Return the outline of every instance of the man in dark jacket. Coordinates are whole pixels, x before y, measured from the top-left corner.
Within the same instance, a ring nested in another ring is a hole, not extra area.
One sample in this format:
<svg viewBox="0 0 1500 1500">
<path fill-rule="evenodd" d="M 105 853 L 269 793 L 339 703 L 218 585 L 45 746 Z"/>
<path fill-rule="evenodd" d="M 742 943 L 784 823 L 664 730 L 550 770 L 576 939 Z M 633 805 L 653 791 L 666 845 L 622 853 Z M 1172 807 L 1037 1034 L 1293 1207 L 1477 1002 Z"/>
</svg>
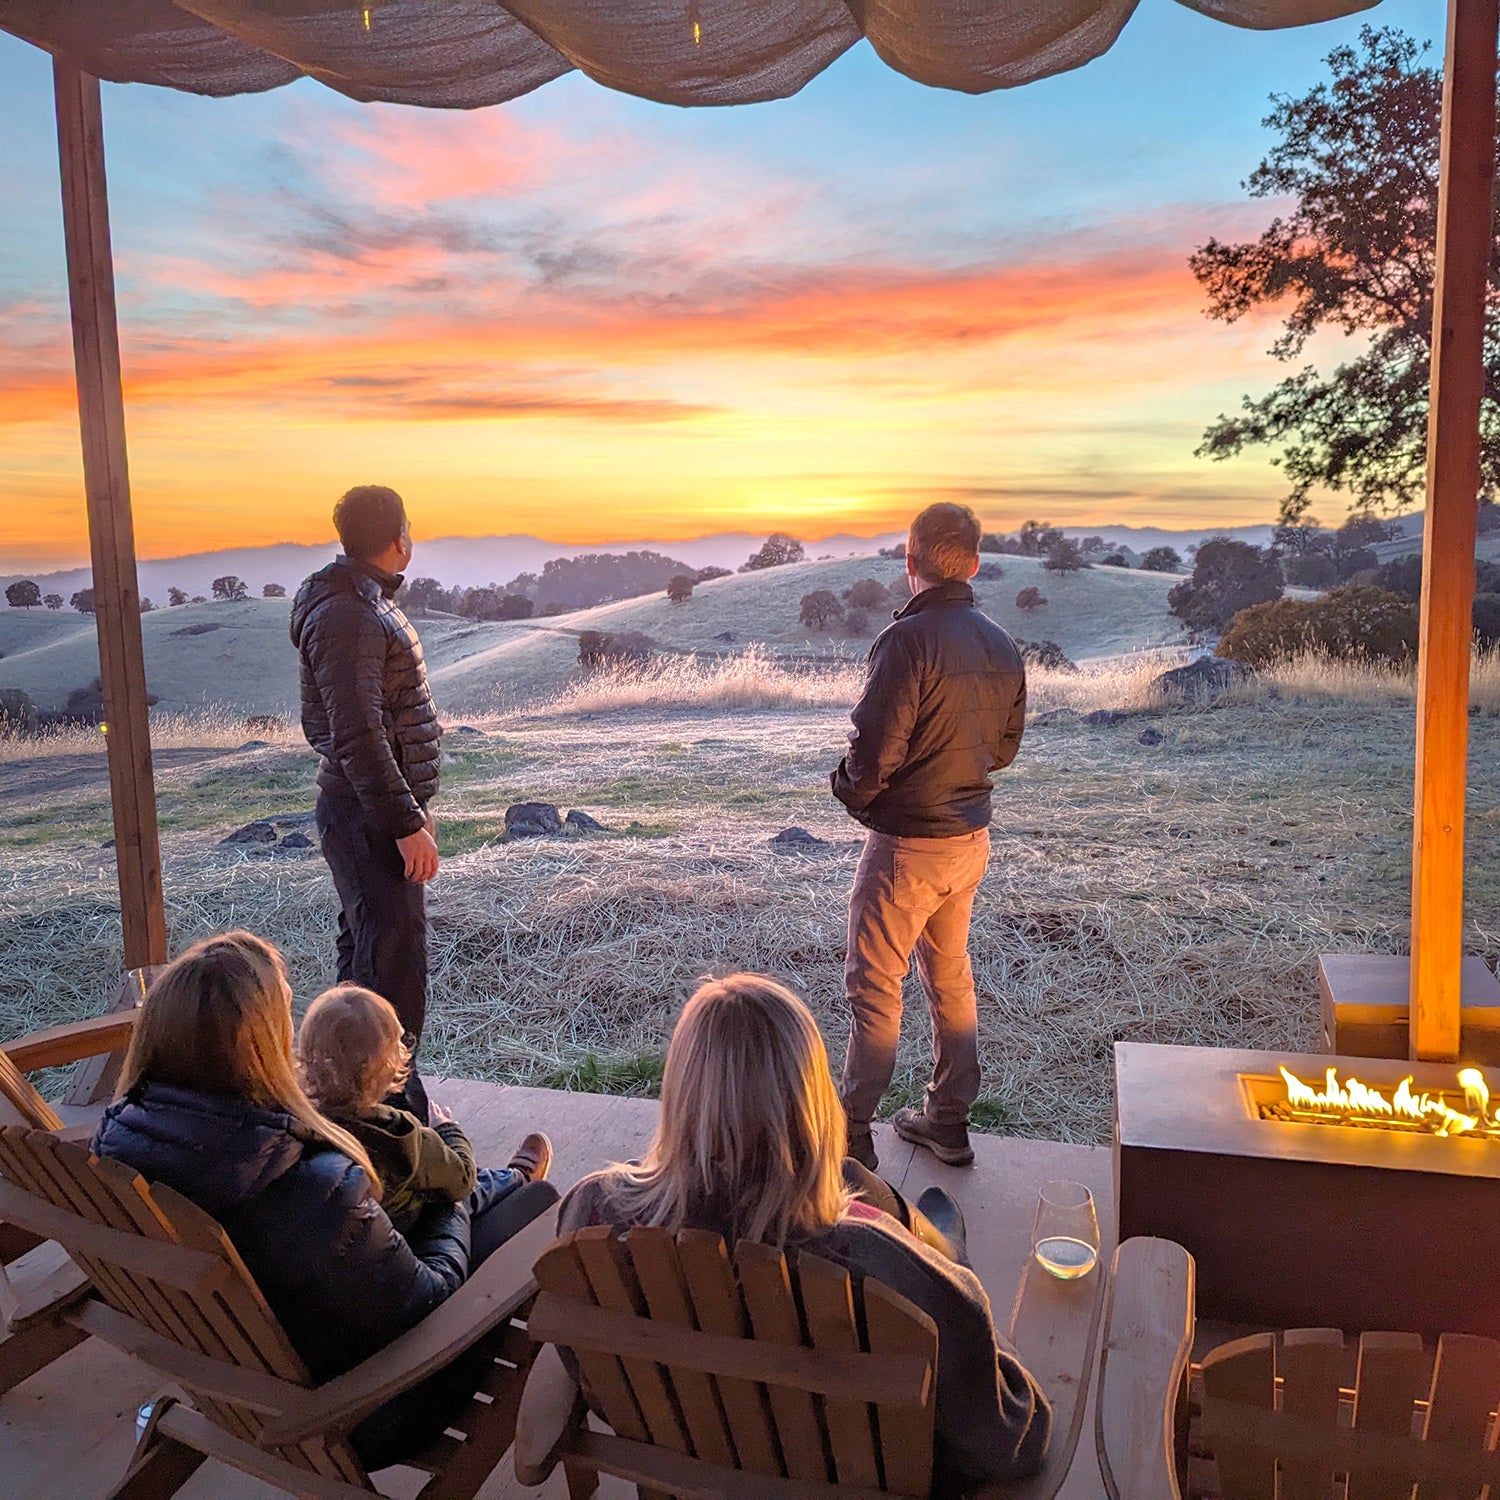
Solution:
<svg viewBox="0 0 1500 1500">
<path fill-rule="evenodd" d="M 1015 641 L 976 607 L 969 581 L 979 569 L 980 522 L 967 507 L 942 502 L 925 509 L 911 524 L 906 555 L 911 600 L 872 645 L 864 693 L 853 711 L 848 751 L 831 777 L 833 793 L 869 831 L 851 896 L 845 978 L 852 1024 L 841 1089 L 848 1121 L 850 1155 L 872 1169 L 876 1164 L 870 1121 L 894 1071 L 902 1010 L 902 988 L 914 951 L 932 1022 L 935 1066 L 922 1109 L 903 1109 L 893 1118 L 896 1132 L 953 1165 L 972 1163 L 967 1116 L 980 1088 L 976 997 L 967 946 L 972 904 L 989 859 L 990 773 L 1013 762 L 1022 737 L 1026 704 L 1025 672 Z"/>
<path fill-rule="evenodd" d="M 367 986 L 393 1004 L 414 1053 L 426 1018 L 427 932 L 423 887 L 438 871 L 438 854 L 429 804 L 439 785 L 440 733 L 417 634 L 394 599 L 413 551 L 403 500 L 390 488 L 362 485 L 342 496 L 332 516 L 345 553 L 303 582 L 292 605 L 291 637 L 300 654 L 302 729 L 319 756 L 317 826 L 339 898 L 338 979 Z M 427 1120 L 426 1094 L 414 1068 L 406 1086 L 407 1108 Z"/>
</svg>

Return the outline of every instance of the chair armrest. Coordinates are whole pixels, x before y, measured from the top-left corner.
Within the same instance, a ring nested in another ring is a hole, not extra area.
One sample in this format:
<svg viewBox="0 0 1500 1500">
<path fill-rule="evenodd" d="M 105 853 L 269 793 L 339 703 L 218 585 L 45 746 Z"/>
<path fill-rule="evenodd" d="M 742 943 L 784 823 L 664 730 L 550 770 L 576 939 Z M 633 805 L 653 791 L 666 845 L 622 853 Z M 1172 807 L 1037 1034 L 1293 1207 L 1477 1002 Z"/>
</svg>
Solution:
<svg viewBox="0 0 1500 1500">
<path fill-rule="evenodd" d="M 3 1044 L 3 1050 L 21 1073 L 75 1062 L 84 1058 L 105 1054 L 127 1047 L 134 1033 L 139 1011 L 132 1009 L 45 1029 Z"/>
<path fill-rule="evenodd" d="M 284 1446 L 326 1431 L 344 1432 L 379 1406 L 439 1370 L 517 1312 L 538 1291 L 531 1270 L 539 1254 L 556 1236 L 556 1207 L 552 1207 L 500 1246 L 456 1292 L 442 1302 L 422 1322 L 348 1372 L 316 1388 L 295 1414 L 266 1425 L 260 1440 L 267 1446 Z"/>
<path fill-rule="evenodd" d="M 543 1345 L 528 1375 L 518 1412 L 514 1443 L 514 1463 L 517 1481 L 524 1486 L 539 1486 L 550 1476 L 558 1461 L 558 1451 L 567 1436 L 582 1419 L 583 1406 L 579 1384 L 568 1372 L 554 1344 Z"/>
<path fill-rule="evenodd" d="M 1185 1434 L 1185 1405 L 1188 1368 L 1195 1329 L 1195 1265 L 1189 1252 L 1169 1240 L 1141 1237 L 1126 1240 L 1116 1252 L 1105 1334 L 1102 1343 L 1096 1417 L 1096 1436 L 1101 1476 L 1110 1500 L 1180 1500 L 1180 1444 Z"/>
<path fill-rule="evenodd" d="M 1106 1276 L 1101 1262 L 1096 1274 L 1074 1281 L 1063 1281 L 1048 1274 L 1030 1257 L 1023 1271 L 1013 1311 L 1010 1338 L 1025 1366 L 1047 1397 L 1052 1409 L 1052 1435 L 1041 1471 L 1030 1477 L 980 1489 L 975 1500 L 1052 1500 L 1067 1479 L 1077 1447 L 1085 1414 L 1101 1318 Z"/>
</svg>

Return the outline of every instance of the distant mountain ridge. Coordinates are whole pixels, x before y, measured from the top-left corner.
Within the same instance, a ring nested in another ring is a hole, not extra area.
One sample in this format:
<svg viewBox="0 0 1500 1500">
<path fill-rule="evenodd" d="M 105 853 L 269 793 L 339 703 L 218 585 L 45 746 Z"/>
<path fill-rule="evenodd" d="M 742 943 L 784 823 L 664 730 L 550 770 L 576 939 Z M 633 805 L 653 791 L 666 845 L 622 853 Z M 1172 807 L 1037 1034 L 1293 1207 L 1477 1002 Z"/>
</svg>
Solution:
<svg viewBox="0 0 1500 1500">
<path fill-rule="evenodd" d="M 657 551 L 699 568 L 710 566 L 736 568 L 765 541 L 767 533 L 728 532 L 679 541 L 635 540 L 583 545 L 558 543 L 526 534 L 418 539 L 410 577 L 437 577 L 445 586 L 474 587 L 506 582 L 523 572 L 540 572 L 549 559 L 609 552 Z M 265 583 L 279 583 L 291 593 L 302 579 L 338 554 L 335 540 L 320 544 L 279 544 L 247 548 L 232 548 L 161 559 L 141 558 L 137 564 L 141 593 L 165 607 L 168 587 L 179 587 L 191 595 L 209 596 L 213 579 L 227 575 L 239 576 L 257 597 Z M 1225 535 L 1263 545 L 1271 539 L 1271 525 L 1180 530 L 1126 525 L 1067 525 L 1069 535 L 1102 537 L 1107 543 L 1142 552 L 1154 546 L 1171 546 L 1180 551 L 1211 536 Z M 808 558 L 868 555 L 904 540 L 904 532 L 894 531 L 870 537 L 843 533 L 803 540 Z M 45 593 L 69 595 L 91 585 L 91 569 L 82 567 L 45 573 L 0 573 L 0 589 L 19 578 L 33 578 Z"/>
</svg>

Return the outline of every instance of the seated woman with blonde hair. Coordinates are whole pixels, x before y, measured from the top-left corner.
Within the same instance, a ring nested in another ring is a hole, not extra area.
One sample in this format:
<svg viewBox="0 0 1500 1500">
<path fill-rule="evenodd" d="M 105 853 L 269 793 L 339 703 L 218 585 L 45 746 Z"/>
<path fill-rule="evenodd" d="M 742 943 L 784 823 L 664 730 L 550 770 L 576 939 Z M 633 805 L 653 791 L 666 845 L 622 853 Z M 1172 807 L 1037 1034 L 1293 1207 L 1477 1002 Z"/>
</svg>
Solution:
<svg viewBox="0 0 1500 1500">
<path fill-rule="evenodd" d="M 381 1180 L 362 1144 L 315 1108 L 299 1082 L 294 1062 L 291 992 L 278 950 L 248 932 L 235 931 L 194 944 L 159 975 L 148 992 L 123 1066 L 119 1097 L 106 1111 L 92 1142 L 97 1155 L 121 1161 L 153 1183 L 164 1183 L 212 1215 L 221 1224 L 316 1383 L 344 1373 L 414 1326 L 460 1286 L 486 1255 L 556 1201 L 556 1190 L 547 1182 L 526 1182 L 485 1212 L 473 1211 L 470 1199 L 430 1205 L 404 1236 L 380 1206 Z M 480 1358 L 472 1352 L 365 1418 L 349 1435 L 355 1450 L 371 1470 L 394 1463 L 440 1434 L 474 1389 Z"/>
<path fill-rule="evenodd" d="M 762 975 L 738 974 L 701 984 L 680 1016 L 666 1057 L 658 1129 L 642 1163 L 616 1164 L 577 1183 L 560 1208 L 559 1233 L 595 1224 L 704 1229 L 723 1234 L 731 1246 L 742 1238 L 826 1257 L 860 1279 L 871 1276 L 924 1310 L 939 1327 L 936 1411 L 937 1493 L 953 1493 L 1035 1472 L 1045 1455 L 1052 1418 L 1045 1397 L 994 1326 L 988 1299 L 975 1273 L 851 1192 L 844 1164 L 845 1122 L 816 1022 L 803 1002 L 787 989 Z"/>
</svg>

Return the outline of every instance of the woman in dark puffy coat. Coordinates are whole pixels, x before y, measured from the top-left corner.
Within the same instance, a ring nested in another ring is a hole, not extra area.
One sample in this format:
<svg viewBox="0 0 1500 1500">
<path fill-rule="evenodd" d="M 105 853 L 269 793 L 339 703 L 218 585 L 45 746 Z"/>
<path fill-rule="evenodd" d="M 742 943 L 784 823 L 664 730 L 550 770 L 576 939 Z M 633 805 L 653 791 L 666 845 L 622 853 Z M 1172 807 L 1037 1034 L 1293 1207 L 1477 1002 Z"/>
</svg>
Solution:
<svg viewBox="0 0 1500 1500">
<path fill-rule="evenodd" d="M 457 1289 L 486 1255 L 558 1199 L 550 1183 L 530 1182 L 493 1207 L 473 1216 L 470 1201 L 432 1206 L 407 1238 L 397 1231 L 379 1204 L 380 1181 L 358 1141 L 318 1113 L 295 1074 L 290 990 L 277 949 L 247 932 L 233 932 L 193 945 L 158 977 L 145 1001 L 122 1073 L 120 1098 L 104 1113 L 92 1149 L 180 1192 L 220 1222 L 316 1382 L 343 1373 L 408 1330 Z M 365 1465 L 382 1468 L 438 1434 L 473 1387 L 463 1360 L 366 1418 L 350 1436 Z"/>
</svg>

